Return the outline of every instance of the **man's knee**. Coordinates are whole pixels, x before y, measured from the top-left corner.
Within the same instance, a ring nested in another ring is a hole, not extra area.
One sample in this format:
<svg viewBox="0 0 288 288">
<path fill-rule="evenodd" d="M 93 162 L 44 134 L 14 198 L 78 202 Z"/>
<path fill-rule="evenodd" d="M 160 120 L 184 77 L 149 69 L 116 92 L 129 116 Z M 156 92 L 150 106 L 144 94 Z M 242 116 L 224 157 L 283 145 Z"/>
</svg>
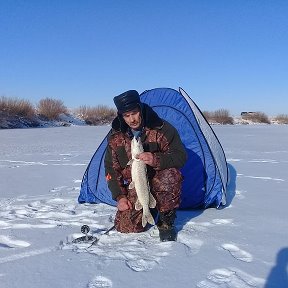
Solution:
<svg viewBox="0 0 288 288">
<path fill-rule="evenodd" d="M 115 227 L 118 232 L 125 233 L 137 233 L 145 231 L 145 227 L 142 227 L 142 212 L 140 211 L 132 210 L 120 211 L 118 210 L 116 214 L 115 221 L 114 220 Z"/>
<path fill-rule="evenodd" d="M 156 199 L 157 203 L 157 207 L 160 212 L 172 210 L 179 207 L 180 203 L 181 194 L 182 180 L 182 176 L 179 170 L 173 168 L 169 168 L 171 169 L 166 169 L 161 171 L 157 171 L 157 173 L 152 181 L 152 185 L 153 193 Z"/>
</svg>

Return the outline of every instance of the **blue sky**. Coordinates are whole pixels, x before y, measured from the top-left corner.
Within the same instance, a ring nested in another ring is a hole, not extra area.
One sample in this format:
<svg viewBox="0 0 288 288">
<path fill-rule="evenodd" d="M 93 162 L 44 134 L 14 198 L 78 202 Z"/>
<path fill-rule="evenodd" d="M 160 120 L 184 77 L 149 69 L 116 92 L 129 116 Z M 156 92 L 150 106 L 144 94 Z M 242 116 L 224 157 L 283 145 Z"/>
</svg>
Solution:
<svg viewBox="0 0 288 288">
<path fill-rule="evenodd" d="M 83 105 L 95 106 L 101 104 L 113 107 L 113 97 L 126 90 L 135 89 L 140 92 L 157 87 L 183 88 L 202 110 L 214 111 L 218 109 L 228 109 L 233 116 L 243 111 L 262 111 L 269 115 L 288 114 L 288 0 L 282 0 L 186 0 L 144 0 L 97 0 L 93 1 L 53 0 L 2 0 L 0 6 L 0 96 L 24 98 L 35 104 L 41 99 L 48 97 L 63 100 L 66 106 L 73 108 Z"/>
</svg>

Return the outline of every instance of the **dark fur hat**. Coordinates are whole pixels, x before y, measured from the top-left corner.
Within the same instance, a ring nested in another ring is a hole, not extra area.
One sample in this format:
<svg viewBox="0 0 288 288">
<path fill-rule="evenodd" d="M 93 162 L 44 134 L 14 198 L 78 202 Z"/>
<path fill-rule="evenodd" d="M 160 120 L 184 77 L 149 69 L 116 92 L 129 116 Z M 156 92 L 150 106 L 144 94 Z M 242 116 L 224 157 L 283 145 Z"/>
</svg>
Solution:
<svg viewBox="0 0 288 288">
<path fill-rule="evenodd" d="M 141 102 L 140 100 L 139 93 L 135 90 L 129 90 L 117 96 L 113 99 L 116 106 L 119 114 L 122 114 L 128 111 L 130 111 L 136 108 L 141 106 Z"/>
</svg>

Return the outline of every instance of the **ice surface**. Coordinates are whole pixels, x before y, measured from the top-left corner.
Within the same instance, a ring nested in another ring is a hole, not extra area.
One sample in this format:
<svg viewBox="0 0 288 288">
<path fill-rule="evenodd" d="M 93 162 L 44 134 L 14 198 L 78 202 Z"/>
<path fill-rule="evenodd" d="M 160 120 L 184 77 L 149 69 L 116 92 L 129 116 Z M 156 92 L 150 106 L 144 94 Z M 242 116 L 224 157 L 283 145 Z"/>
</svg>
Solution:
<svg viewBox="0 0 288 288">
<path fill-rule="evenodd" d="M 227 207 L 219 210 L 213 209 L 190 211 L 179 211 L 176 222 L 178 233 L 178 242 L 159 243 L 157 228 L 152 227 L 147 232 L 136 234 L 121 234 L 113 230 L 107 235 L 101 235 L 112 226 L 116 208 L 106 205 L 78 204 L 77 200 L 84 171 L 98 145 L 109 130 L 109 126 L 97 127 L 80 126 L 55 128 L 0 130 L 0 275 L 1 287 L 8 288 L 89 287 L 155 287 L 157 282 L 157 287 L 197 287 L 214 288 L 287 287 L 288 239 L 287 203 L 288 197 L 288 127 L 283 125 L 219 126 L 213 127 L 223 146 L 229 165 L 230 178 Z M 86 244 L 67 245 L 66 243 L 82 235 L 79 228 L 84 224 L 90 225 L 91 233 L 99 238 L 97 245 L 90 247 Z"/>
</svg>

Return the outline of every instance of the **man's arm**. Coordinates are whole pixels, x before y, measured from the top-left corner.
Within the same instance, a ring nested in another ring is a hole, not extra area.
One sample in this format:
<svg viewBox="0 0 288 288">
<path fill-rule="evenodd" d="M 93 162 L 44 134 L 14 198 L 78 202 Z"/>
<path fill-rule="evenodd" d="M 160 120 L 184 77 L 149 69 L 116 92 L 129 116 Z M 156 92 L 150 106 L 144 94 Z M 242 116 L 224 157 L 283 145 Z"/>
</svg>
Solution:
<svg viewBox="0 0 288 288">
<path fill-rule="evenodd" d="M 108 145 L 106 151 L 104 162 L 106 179 L 109 188 L 112 194 L 112 199 L 117 200 L 118 196 L 120 199 L 122 195 L 126 195 L 127 194 L 126 187 L 124 187 L 123 178 L 121 174 L 121 169 L 120 165 L 117 160 L 117 157 L 115 151 L 114 152 L 108 143 Z"/>
<path fill-rule="evenodd" d="M 154 155 L 155 159 L 154 161 L 157 169 L 161 170 L 169 168 L 175 168 L 179 169 L 184 166 L 187 160 L 187 154 L 184 146 L 181 140 L 178 132 L 174 126 L 167 122 L 165 122 L 163 127 L 161 131 L 163 136 L 159 139 L 158 143 L 160 147 L 160 152 L 156 152 Z"/>
</svg>

